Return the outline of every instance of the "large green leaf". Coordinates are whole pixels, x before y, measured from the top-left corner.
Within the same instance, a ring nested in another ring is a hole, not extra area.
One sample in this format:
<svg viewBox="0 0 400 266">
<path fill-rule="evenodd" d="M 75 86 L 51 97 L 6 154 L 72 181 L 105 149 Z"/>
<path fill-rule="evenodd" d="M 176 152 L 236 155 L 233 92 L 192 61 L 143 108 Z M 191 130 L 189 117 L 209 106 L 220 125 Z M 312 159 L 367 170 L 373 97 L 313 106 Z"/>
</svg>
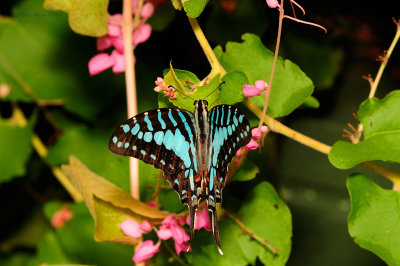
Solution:
<svg viewBox="0 0 400 266">
<path fill-rule="evenodd" d="M 236 70 L 240 71 L 246 74 L 250 84 L 253 85 L 256 80 L 263 80 L 268 82 L 272 66 L 274 54 L 265 47 L 258 36 L 251 34 L 242 35 L 243 43 L 228 42 L 224 53 L 221 47 L 216 47 L 215 52 L 223 66 L 228 72 Z M 268 106 L 268 114 L 272 117 L 281 117 L 289 114 L 309 98 L 313 91 L 313 86 L 312 82 L 299 67 L 289 60 L 285 60 L 279 56 L 277 64 L 275 75 Z M 253 97 L 250 99 L 261 109 L 264 103 L 265 95 Z"/>
<path fill-rule="evenodd" d="M 272 186 L 266 182 L 262 182 L 253 189 L 245 199 L 239 211 L 234 215 L 240 218 L 241 222 L 250 230 L 279 250 L 276 255 L 248 235 L 243 233 L 242 229 L 232 220 L 228 218 L 221 219 L 219 223 L 221 242 L 221 246 L 224 253 L 222 257 L 218 252 L 211 234 L 199 232 L 195 237 L 192 247 L 194 252 L 185 254 L 191 264 L 196 265 L 242 265 L 255 264 L 257 258 L 266 265 L 285 265 L 290 253 L 292 232 L 291 215 L 289 210 L 285 203 L 281 200 Z"/>
<path fill-rule="evenodd" d="M 362 103 L 358 112 L 358 116 L 364 127 L 364 140 L 355 145 L 349 142 L 339 141 L 334 144 L 329 154 L 329 160 L 337 168 L 345 169 L 353 167 L 362 162 L 378 160 L 396 162 L 400 163 L 400 90 L 389 93 L 382 101 L 376 98 L 368 99 Z"/>
<path fill-rule="evenodd" d="M 219 96 L 220 96 L 220 100 L 222 104 L 228 104 L 232 105 L 242 101 L 246 99 L 243 95 L 243 89 L 241 85 L 243 84 L 247 84 L 248 80 L 246 76 L 243 72 L 238 71 L 234 71 L 228 73 L 223 76 L 222 81 L 224 82 L 221 86 Z"/>
<path fill-rule="evenodd" d="M 182 0 L 184 9 L 187 14 L 188 17 L 193 18 L 200 16 L 200 15 L 204 9 L 208 1 L 209 0 Z"/>
<path fill-rule="evenodd" d="M 229 181 L 246 181 L 254 179 L 257 174 L 259 173 L 259 169 L 256 164 L 255 164 L 251 161 L 246 159 L 241 163 L 232 176 Z"/>
<path fill-rule="evenodd" d="M 5 120 L 0 118 L 0 183 L 8 181 L 14 177 L 24 175 L 26 172 L 26 164 L 32 151 L 32 147 L 31 143 L 32 141 L 34 121 L 37 120 L 32 117 L 29 122 L 22 125 L 13 122 L 13 119 Z"/>
<path fill-rule="evenodd" d="M 348 219 L 348 227 L 350 235 L 353 237 L 355 242 L 363 248 L 369 250 L 377 255 L 389 265 L 400 265 L 400 254 L 399 250 L 400 244 L 400 193 L 397 191 L 387 190 L 380 187 L 371 180 L 360 174 L 348 178 L 347 185 L 350 195 L 352 207 Z"/>
</svg>

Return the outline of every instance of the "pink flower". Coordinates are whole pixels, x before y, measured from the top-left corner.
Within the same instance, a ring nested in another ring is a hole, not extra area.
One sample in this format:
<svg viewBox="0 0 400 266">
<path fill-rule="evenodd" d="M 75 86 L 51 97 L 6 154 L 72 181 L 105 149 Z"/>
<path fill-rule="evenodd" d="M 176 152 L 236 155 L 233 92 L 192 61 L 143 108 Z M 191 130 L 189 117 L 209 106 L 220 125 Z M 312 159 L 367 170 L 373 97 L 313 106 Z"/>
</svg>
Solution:
<svg viewBox="0 0 400 266">
<path fill-rule="evenodd" d="M 261 138 L 261 131 L 257 126 L 255 129 L 254 127 L 251 131 L 251 133 L 253 138 Z"/>
<path fill-rule="evenodd" d="M 146 202 L 147 205 L 153 208 L 157 209 L 157 205 L 155 201 L 151 200 L 153 201 L 150 201 Z"/>
<path fill-rule="evenodd" d="M 162 242 L 159 242 L 155 245 L 154 245 L 152 240 L 146 240 L 137 248 L 132 260 L 137 264 L 149 259 L 154 256 L 155 253 L 159 252 L 159 247 L 161 243 Z"/>
<path fill-rule="evenodd" d="M 55 212 L 51 220 L 51 225 L 55 228 L 60 228 L 65 226 L 65 223 L 73 217 L 73 213 L 70 208 L 67 205 L 63 207 Z"/>
<path fill-rule="evenodd" d="M 109 37 L 111 36 L 105 35 L 103 36 L 98 38 L 96 42 L 97 49 L 98 51 L 102 51 L 109 48 L 113 45 L 112 38 Z"/>
<path fill-rule="evenodd" d="M 148 233 L 151 232 L 152 228 L 150 223 L 146 220 L 142 220 L 144 221 L 140 224 L 140 230 L 141 228 L 142 232 Z"/>
<path fill-rule="evenodd" d="M 131 219 L 127 219 L 119 225 L 124 234 L 130 236 L 134 238 L 138 238 L 141 237 L 142 233 L 142 231 L 140 228 L 140 224 L 135 220 Z"/>
<path fill-rule="evenodd" d="M 11 89 L 10 88 L 7 84 L 3 83 L 4 84 L 0 84 L 0 98 L 4 98 L 7 97 L 10 92 Z"/>
<path fill-rule="evenodd" d="M 274 8 L 279 7 L 279 4 L 277 0 L 266 0 L 267 5 L 271 8 Z"/>
<path fill-rule="evenodd" d="M 249 143 L 244 147 L 249 150 L 254 150 L 258 148 L 259 146 L 259 145 L 255 140 L 251 139 Z"/>
<path fill-rule="evenodd" d="M 147 19 L 151 17 L 153 15 L 154 11 L 154 5 L 150 2 L 146 2 L 143 6 L 141 10 L 141 15 L 142 17 Z"/>
<path fill-rule="evenodd" d="M 236 157 L 240 157 L 242 153 L 242 149 L 240 149 L 242 148 L 238 149 L 236 153 Z"/>
<path fill-rule="evenodd" d="M 268 84 L 263 80 L 259 80 L 255 81 L 255 87 L 261 90 L 267 90 L 268 88 Z"/>
<path fill-rule="evenodd" d="M 134 238 L 138 238 L 142 236 L 142 233 L 147 233 L 151 231 L 152 230 L 151 226 L 149 222 L 145 220 L 140 224 L 135 220 L 131 219 L 127 219 L 119 225 L 124 234 L 130 236 Z"/>
<path fill-rule="evenodd" d="M 126 72 L 125 71 L 125 60 L 124 55 L 123 53 L 119 53 L 117 50 L 113 50 L 111 54 L 111 58 L 112 56 L 115 60 L 115 62 L 112 67 L 113 72 L 117 74 L 118 73 Z"/>
<path fill-rule="evenodd" d="M 264 126 L 261 127 L 261 131 L 262 133 L 266 133 L 268 131 L 268 127 L 264 125 Z"/>
<path fill-rule="evenodd" d="M 144 24 L 140 24 L 133 32 L 133 44 L 136 45 L 144 42 L 148 40 L 151 34 L 151 29 L 152 31 L 150 24 L 146 23 L 142 23 Z"/>
<path fill-rule="evenodd" d="M 207 208 L 203 208 L 199 210 L 196 213 L 195 230 L 199 230 L 204 227 L 205 230 L 210 231 L 211 231 L 210 219 L 209 216 Z M 186 219 L 186 222 L 189 226 L 190 222 L 190 216 L 188 215 Z"/>
<path fill-rule="evenodd" d="M 262 93 L 262 89 L 260 89 L 256 87 L 251 85 L 245 84 L 246 85 L 242 85 L 243 91 L 243 96 L 247 97 L 251 97 L 259 95 Z"/>
<path fill-rule="evenodd" d="M 178 222 L 173 214 L 171 214 L 166 217 L 162 222 L 162 224 L 160 228 L 157 232 L 158 237 L 163 240 L 166 240 L 172 237 L 174 239 L 176 251 L 178 255 L 183 251 L 188 251 L 189 245 L 188 241 L 190 240 L 190 236 L 185 232 L 185 230 L 178 225 Z"/>
<path fill-rule="evenodd" d="M 172 86 L 167 86 L 165 82 L 161 77 L 157 77 L 157 79 L 155 82 L 156 86 L 154 89 L 154 91 L 159 92 L 163 91 L 166 94 L 164 95 L 168 97 L 171 99 L 176 99 L 177 97 L 177 96 L 174 91 L 175 91 L 174 87 Z"/>
<path fill-rule="evenodd" d="M 116 60 L 115 58 L 106 53 L 100 53 L 91 58 L 88 64 L 89 72 L 92 76 L 97 74 L 107 69 L 115 64 Z"/>
</svg>

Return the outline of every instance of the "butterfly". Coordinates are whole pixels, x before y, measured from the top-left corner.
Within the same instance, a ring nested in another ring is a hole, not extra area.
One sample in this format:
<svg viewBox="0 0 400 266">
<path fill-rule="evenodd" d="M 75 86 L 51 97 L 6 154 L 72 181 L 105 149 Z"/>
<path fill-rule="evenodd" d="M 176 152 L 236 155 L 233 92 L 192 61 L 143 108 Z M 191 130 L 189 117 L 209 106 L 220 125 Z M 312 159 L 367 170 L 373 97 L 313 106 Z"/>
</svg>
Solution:
<svg viewBox="0 0 400 266">
<path fill-rule="evenodd" d="M 225 185 L 229 164 L 239 149 L 251 140 L 250 126 L 248 120 L 240 110 L 230 105 L 217 105 L 208 112 L 208 102 L 204 100 L 195 100 L 193 112 L 177 108 L 162 108 L 148 111 L 137 115 L 122 123 L 115 131 L 111 137 L 109 144 L 110 151 L 119 155 L 135 157 L 162 171 L 164 177 L 178 194 L 182 204 L 188 204 L 190 220 L 190 241 L 193 237 L 196 211 L 204 188 L 208 209 L 212 215 L 212 228 L 216 244 L 220 253 L 223 254 L 221 250 L 216 210 L 216 204 L 222 202 L 222 191 Z"/>
</svg>

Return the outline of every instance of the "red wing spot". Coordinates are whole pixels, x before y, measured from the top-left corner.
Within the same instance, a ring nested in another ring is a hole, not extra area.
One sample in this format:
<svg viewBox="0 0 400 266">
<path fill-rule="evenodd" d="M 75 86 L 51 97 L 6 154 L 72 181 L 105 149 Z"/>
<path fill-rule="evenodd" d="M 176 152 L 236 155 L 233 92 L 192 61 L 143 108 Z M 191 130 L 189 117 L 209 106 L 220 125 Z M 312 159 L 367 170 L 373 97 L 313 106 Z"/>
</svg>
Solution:
<svg viewBox="0 0 400 266">
<path fill-rule="evenodd" d="M 195 178 L 195 182 L 200 182 L 201 178 L 200 176 L 199 176 Z"/>
<path fill-rule="evenodd" d="M 211 181 L 210 180 L 209 177 L 206 178 L 207 182 Z"/>
</svg>

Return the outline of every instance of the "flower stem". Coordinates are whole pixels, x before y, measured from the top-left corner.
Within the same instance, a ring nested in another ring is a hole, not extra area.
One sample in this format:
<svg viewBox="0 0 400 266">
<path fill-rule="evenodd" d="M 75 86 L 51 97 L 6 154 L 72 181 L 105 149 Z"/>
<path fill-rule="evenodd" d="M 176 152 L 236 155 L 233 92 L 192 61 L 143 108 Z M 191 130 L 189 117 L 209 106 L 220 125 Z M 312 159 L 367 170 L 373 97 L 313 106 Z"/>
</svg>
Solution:
<svg viewBox="0 0 400 266">
<path fill-rule="evenodd" d="M 137 112 L 136 87 L 136 80 L 133 53 L 132 34 L 133 30 L 132 7 L 132 0 L 123 0 L 123 15 L 122 28 L 124 48 L 125 66 L 125 79 L 126 87 L 127 109 L 128 117 L 134 116 Z M 139 200 L 139 165 L 137 159 L 130 157 L 129 160 L 130 175 L 131 193 L 132 197 Z"/>
<path fill-rule="evenodd" d="M 221 74 L 221 78 L 227 73 L 219 62 L 212 49 L 208 41 L 200 27 L 200 26 L 197 20 L 193 18 L 188 17 L 189 22 L 196 37 L 211 66 L 211 71 L 207 77 L 203 80 L 203 83 L 207 83 L 206 82 L 213 79 L 217 74 Z"/>
<path fill-rule="evenodd" d="M 267 112 L 267 110 L 269 99 L 270 94 L 275 73 L 278 56 L 280 44 L 282 29 L 282 24 L 284 16 L 284 10 L 283 8 L 284 0 L 281 0 L 281 7 L 279 11 L 279 20 L 277 38 L 274 56 L 272 68 L 268 85 L 268 89 L 266 91 L 265 96 L 265 100 L 262 112 L 258 126 L 260 129 L 262 125 Z"/>
</svg>

